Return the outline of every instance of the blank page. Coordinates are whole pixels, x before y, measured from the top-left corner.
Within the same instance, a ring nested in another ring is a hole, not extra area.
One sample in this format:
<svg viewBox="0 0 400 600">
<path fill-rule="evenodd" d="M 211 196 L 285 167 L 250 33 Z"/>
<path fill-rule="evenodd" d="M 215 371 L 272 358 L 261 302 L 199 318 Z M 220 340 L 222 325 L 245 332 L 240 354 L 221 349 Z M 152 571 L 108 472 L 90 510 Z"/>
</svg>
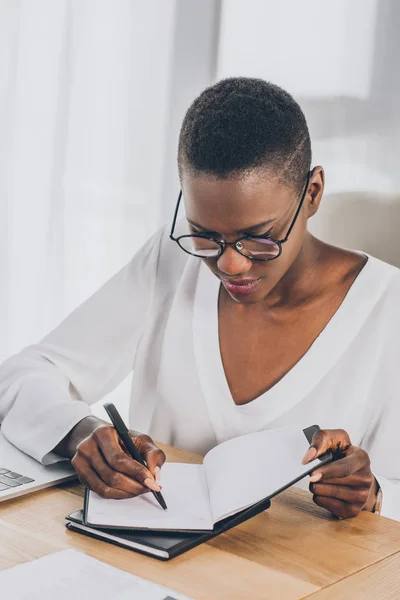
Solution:
<svg viewBox="0 0 400 600">
<path fill-rule="evenodd" d="M 89 600 L 130 600 L 134 599 L 147 600 L 189 600 L 187 597 L 145 580 L 109 565 L 75 550 L 70 549 L 48 555 L 36 560 L 12 567 L 0 573 L 0 589 L 3 598 L 23 600 L 70 600 L 74 598 Z"/>
<path fill-rule="evenodd" d="M 174 530 L 213 530 L 213 522 L 209 500 L 208 492 L 203 465 L 199 465 L 176 463 L 167 463 L 162 467 L 161 474 L 162 493 L 168 508 L 164 512 L 151 492 L 134 498 L 121 500 L 105 499 L 90 491 L 89 496 L 86 518 L 88 524 L 100 527 L 120 527 Z"/>
<path fill-rule="evenodd" d="M 302 459 L 309 446 L 308 442 L 302 430 L 295 428 L 281 429 L 254 433 L 235 438 L 213 448 L 205 457 L 204 464 L 214 522 L 235 513 L 256 503 L 272 495 L 288 485 L 292 481 L 309 472 L 320 463 L 318 459 L 306 465 L 301 464 Z"/>
</svg>

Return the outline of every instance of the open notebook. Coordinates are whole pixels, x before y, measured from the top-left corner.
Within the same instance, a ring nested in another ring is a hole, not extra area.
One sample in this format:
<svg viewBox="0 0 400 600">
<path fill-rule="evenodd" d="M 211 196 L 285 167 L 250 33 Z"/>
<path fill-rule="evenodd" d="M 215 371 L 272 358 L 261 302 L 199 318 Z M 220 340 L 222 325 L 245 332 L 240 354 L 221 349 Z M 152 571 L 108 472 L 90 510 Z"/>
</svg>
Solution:
<svg viewBox="0 0 400 600">
<path fill-rule="evenodd" d="M 102 498 L 92 491 L 85 493 L 84 523 L 92 527 L 183 531 L 211 531 L 218 522 L 266 499 L 271 498 L 297 481 L 325 462 L 331 461 L 331 454 L 305 465 L 300 462 L 309 446 L 306 430 L 287 428 L 254 433 L 232 439 L 217 446 L 207 453 L 202 465 L 175 463 L 165 463 L 161 473 L 162 494 L 169 508 L 165 511 L 160 507 L 152 494 L 146 494 L 132 499 L 112 500 Z"/>
</svg>

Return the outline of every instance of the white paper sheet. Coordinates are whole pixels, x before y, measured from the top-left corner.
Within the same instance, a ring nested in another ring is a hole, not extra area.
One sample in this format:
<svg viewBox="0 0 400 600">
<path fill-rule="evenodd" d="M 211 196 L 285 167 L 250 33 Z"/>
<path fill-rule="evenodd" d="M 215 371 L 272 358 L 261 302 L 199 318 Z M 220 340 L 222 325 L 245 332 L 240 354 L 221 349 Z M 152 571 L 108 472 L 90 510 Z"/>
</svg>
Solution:
<svg viewBox="0 0 400 600">
<path fill-rule="evenodd" d="M 178 529 L 209 530 L 213 529 L 213 523 L 206 480 L 203 465 L 199 465 L 175 463 L 167 463 L 162 467 L 161 477 L 162 493 L 168 508 L 165 512 L 151 493 L 146 494 L 135 498 L 122 500 L 110 500 L 99 497 L 96 493 L 90 492 L 87 516 L 87 523 L 94 525 L 104 525 L 112 527 L 140 527 L 154 529 Z"/>
<path fill-rule="evenodd" d="M 75 550 L 70 549 L 48 555 L 39 559 L 16 566 L 0 572 L 0 583 L 1 597 L 5 599 L 26 600 L 81 600 L 132 600 L 133 598 L 143 600 L 191 600 L 187 597 L 140 578 L 102 562 Z"/>
<path fill-rule="evenodd" d="M 302 459 L 309 446 L 306 438 L 301 429 L 293 428 L 285 428 L 254 433 L 233 439 L 213 448 L 205 457 L 204 464 L 213 516 L 215 522 L 255 503 L 267 497 L 284 487 L 289 483 L 307 472 L 321 461 L 317 460 L 305 465 L 301 464 Z"/>
<path fill-rule="evenodd" d="M 90 492 L 87 519 L 88 523 L 96 526 L 125 527 L 140 527 L 152 529 L 199 530 L 211 530 L 216 522 L 258 502 L 282 489 L 320 464 L 319 459 L 302 466 L 302 459 L 309 446 L 308 442 L 302 430 L 297 428 L 286 428 L 259 432 L 235 438 L 215 447 L 205 456 L 204 465 L 173 463 L 166 463 L 162 470 L 162 492 L 168 507 L 167 512 L 161 509 L 151 493 L 136 498 L 123 500 L 106 500 Z"/>
</svg>

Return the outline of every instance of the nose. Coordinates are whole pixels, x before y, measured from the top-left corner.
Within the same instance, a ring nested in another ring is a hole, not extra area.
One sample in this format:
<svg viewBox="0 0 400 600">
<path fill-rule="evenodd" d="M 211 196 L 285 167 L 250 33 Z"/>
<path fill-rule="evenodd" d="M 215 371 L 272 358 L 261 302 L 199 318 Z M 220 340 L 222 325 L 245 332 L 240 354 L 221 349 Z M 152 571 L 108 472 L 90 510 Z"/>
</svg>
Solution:
<svg viewBox="0 0 400 600">
<path fill-rule="evenodd" d="M 251 269 L 252 265 L 252 261 L 248 258 L 242 255 L 233 248 L 231 246 L 227 246 L 222 254 L 217 261 L 217 266 L 220 272 L 230 276 L 236 276 L 241 274 L 246 273 Z"/>
</svg>

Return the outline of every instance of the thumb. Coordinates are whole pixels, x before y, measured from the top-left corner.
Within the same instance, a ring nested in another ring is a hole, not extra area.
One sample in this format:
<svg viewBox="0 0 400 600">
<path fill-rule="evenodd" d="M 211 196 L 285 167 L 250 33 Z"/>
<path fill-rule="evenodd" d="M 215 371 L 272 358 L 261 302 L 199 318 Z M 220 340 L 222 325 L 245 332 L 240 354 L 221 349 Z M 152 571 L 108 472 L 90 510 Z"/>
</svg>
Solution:
<svg viewBox="0 0 400 600">
<path fill-rule="evenodd" d="M 148 469 L 152 474 L 156 482 L 158 483 L 160 475 L 160 471 L 166 459 L 166 455 L 160 448 L 156 446 L 152 439 L 147 435 L 142 435 L 135 436 L 135 443 L 147 464 Z"/>
<path fill-rule="evenodd" d="M 163 465 L 166 459 L 164 452 L 159 448 L 155 446 L 154 449 L 150 450 L 146 456 L 146 460 L 148 468 L 153 475 L 157 484 L 160 480 L 160 472 Z"/>
<path fill-rule="evenodd" d="M 330 430 L 320 430 L 315 433 L 313 437 L 312 442 L 304 457 L 303 456 L 302 464 L 306 464 L 311 461 L 329 451 L 333 453 L 342 453 L 347 451 L 351 446 L 351 442 L 348 433 L 341 429 L 334 429 Z"/>
</svg>

